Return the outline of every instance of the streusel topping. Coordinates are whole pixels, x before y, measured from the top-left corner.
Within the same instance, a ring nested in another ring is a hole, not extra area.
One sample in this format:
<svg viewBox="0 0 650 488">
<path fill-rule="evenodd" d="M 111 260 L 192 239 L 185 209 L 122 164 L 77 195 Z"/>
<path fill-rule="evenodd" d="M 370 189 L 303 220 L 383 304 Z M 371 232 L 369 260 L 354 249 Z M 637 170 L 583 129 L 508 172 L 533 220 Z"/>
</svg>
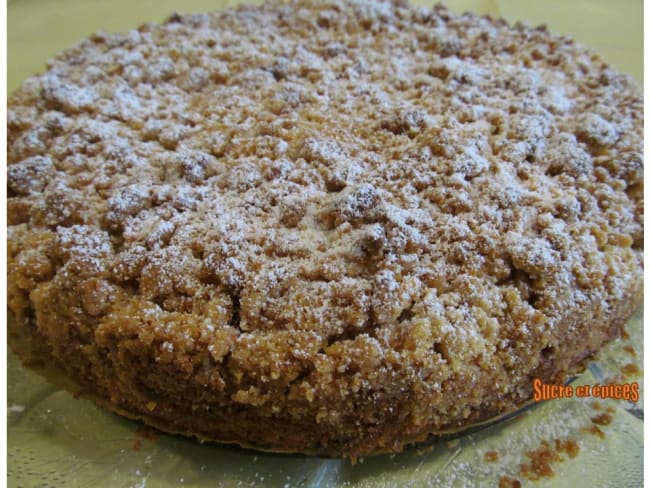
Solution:
<svg viewBox="0 0 650 488">
<path fill-rule="evenodd" d="M 530 395 L 529 375 L 546 369 L 556 375 L 576 365 L 560 351 L 589 332 L 589 321 L 612 320 L 641 284 L 643 236 L 643 102 L 638 88 L 580 45 L 541 29 L 470 14 L 454 15 L 441 6 L 425 10 L 402 3 L 329 1 L 274 3 L 205 15 L 173 16 L 163 25 L 148 24 L 122 35 L 100 33 L 59 55 L 42 75 L 29 78 L 10 99 L 8 109 L 9 304 L 20 320 L 32 320 L 55 358 L 81 371 L 84 360 L 102 370 L 95 381 L 119 404 L 133 378 L 120 369 L 125 352 L 180 375 L 199 393 L 140 376 L 137 401 L 176 394 L 196 408 L 243 409 L 263 418 L 315 423 L 323 445 L 347 442 L 401 422 L 407 434 L 457 427 L 487 411 L 494 413 Z"/>
</svg>

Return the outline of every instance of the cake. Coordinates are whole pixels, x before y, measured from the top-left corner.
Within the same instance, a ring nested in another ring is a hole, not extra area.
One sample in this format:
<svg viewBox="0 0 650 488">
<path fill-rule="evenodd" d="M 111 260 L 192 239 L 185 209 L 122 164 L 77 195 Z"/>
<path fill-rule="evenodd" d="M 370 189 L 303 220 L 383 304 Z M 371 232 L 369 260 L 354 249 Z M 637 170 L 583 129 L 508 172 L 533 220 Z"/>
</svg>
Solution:
<svg viewBox="0 0 650 488">
<path fill-rule="evenodd" d="M 559 384 L 582 369 L 604 344 L 616 337 L 642 297 L 643 239 L 643 99 L 637 86 L 584 47 L 541 28 L 471 14 L 455 15 L 442 6 L 416 8 L 402 2 L 298 1 L 241 7 L 203 15 L 172 15 L 163 25 L 146 24 L 125 34 L 99 33 L 58 55 L 43 74 L 28 78 L 9 99 L 7 111 L 8 304 L 20 336 L 42 363 L 78 387 L 78 393 L 109 409 L 167 431 L 264 450 L 350 457 L 390 452 L 512 412 L 532 399 L 534 379 Z"/>
</svg>

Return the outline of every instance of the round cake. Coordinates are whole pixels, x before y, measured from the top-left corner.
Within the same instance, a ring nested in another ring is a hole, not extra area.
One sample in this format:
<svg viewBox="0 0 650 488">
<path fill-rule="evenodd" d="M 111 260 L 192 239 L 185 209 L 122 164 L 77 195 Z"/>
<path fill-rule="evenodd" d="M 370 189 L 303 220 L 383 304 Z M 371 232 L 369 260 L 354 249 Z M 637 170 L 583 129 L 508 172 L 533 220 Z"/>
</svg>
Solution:
<svg viewBox="0 0 650 488">
<path fill-rule="evenodd" d="M 80 387 L 82 394 L 109 408 L 171 432 L 269 450 L 352 457 L 391 451 L 510 412 L 531 400 L 534 379 L 559 384 L 578 371 L 618 332 L 641 299 L 643 257 L 643 99 L 637 86 L 582 46 L 545 30 L 471 14 L 455 15 L 443 7 L 415 8 L 405 3 L 298 0 L 199 15 L 174 15 L 161 25 L 146 24 L 126 34 L 97 34 L 60 54 L 43 74 L 27 79 L 8 101 L 8 302 L 22 337 L 42 361 Z"/>
</svg>

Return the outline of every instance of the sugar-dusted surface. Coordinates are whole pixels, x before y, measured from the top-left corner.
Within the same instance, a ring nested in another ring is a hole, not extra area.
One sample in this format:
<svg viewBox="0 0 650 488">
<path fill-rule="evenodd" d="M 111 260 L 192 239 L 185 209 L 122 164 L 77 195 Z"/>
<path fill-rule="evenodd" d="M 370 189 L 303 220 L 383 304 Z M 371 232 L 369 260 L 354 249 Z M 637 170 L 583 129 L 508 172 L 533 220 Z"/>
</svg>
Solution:
<svg viewBox="0 0 650 488">
<path fill-rule="evenodd" d="M 174 17 L 164 26 L 147 26 L 124 35 L 98 35 L 59 56 L 46 75 L 28 80 L 9 103 L 10 304 L 20 320 L 27 320 L 70 373 L 125 409 L 143 411 L 177 429 L 264 446 L 353 454 L 399 448 L 403 442 L 511 409 L 531 394 L 530 376 L 555 379 L 572 370 L 616 331 L 640 285 L 642 258 L 642 101 L 635 87 L 582 48 L 546 32 L 472 16 L 387 5 L 303 4 L 246 9 L 209 16 Z"/>
</svg>

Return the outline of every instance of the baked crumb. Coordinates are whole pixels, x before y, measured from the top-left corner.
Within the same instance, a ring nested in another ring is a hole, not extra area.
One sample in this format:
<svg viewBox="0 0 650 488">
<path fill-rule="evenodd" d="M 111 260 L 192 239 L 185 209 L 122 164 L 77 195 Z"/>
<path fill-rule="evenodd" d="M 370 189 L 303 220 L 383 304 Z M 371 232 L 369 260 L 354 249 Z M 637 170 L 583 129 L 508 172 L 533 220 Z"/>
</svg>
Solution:
<svg viewBox="0 0 650 488">
<path fill-rule="evenodd" d="M 522 484 L 519 480 L 511 477 L 505 476 L 501 476 L 499 479 L 499 488 L 521 488 Z"/>
<path fill-rule="evenodd" d="M 623 345 L 623 350 L 633 357 L 636 357 L 637 354 L 636 351 L 633 346 L 629 345 L 625 345 L 624 347 Z"/>
<path fill-rule="evenodd" d="M 484 460 L 487 462 L 496 462 L 498 459 L 498 453 L 495 451 L 487 451 L 484 455 Z"/>
<path fill-rule="evenodd" d="M 579 451 L 579 445 L 575 439 L 570 438 L 565 440 L 555 439 L 555 450 L 558 452 L 566 452 L 569 458 L 574 458 L 578 455 Z"/>
<path fill-rule="evenodd" d="M 601 414 L 591 417 L 591 422 L 598 425 L 610 425 L 613 419 L 612 415 L 606 412 Z"/>
<path fill-rule="evenodd" d="M 620 368 L 622 373 L 627 377 L 632 376 L 639 376 L 641 373 L 641 369 L 636 364 L 632 363 L 629 363 L 624 365 Z"/>
<path fill-rule="evenodd" d="M 526 456 L 530 459 L 530 463 L 524 463 L 520 465 L 520 474 L 530 480 L 537 480 L 543 477 L 551 477 L 555 474 L 552 467 L 553 463 L 560 462 L 564 460 L 559 454 L 565 452 L 571 458 L 575 458 L 579 452 L 579 445 L 575 439 L 570 438 L 568 439 L 555 439 L 553 443 L 542 439 L 539 449 L 525 452 Z"/>
<path fill-rule="evenodd" d="M 548 441 L 542 440 L 541 445 L 539 448 L 533 451 L 527 451 L 526 456 L 530 459 L 530 463 L 525 463 L 520 466 L 520 474 L 530 480 L 537 480 L 543 477 L 550 477 L 554 476 L 554 472 L 552 468 L 552 464 L 561 460 L 561 459 L 558 453 L 551 445 Z"/>
<path fill-rule="evenodd" d="M 600 429 L 597 425 L 591 425 L 591 426 L 583 428 L 582 430 L 598 437 L 602 439 L 606 438 L 605 432 Z"/>
</svg>

